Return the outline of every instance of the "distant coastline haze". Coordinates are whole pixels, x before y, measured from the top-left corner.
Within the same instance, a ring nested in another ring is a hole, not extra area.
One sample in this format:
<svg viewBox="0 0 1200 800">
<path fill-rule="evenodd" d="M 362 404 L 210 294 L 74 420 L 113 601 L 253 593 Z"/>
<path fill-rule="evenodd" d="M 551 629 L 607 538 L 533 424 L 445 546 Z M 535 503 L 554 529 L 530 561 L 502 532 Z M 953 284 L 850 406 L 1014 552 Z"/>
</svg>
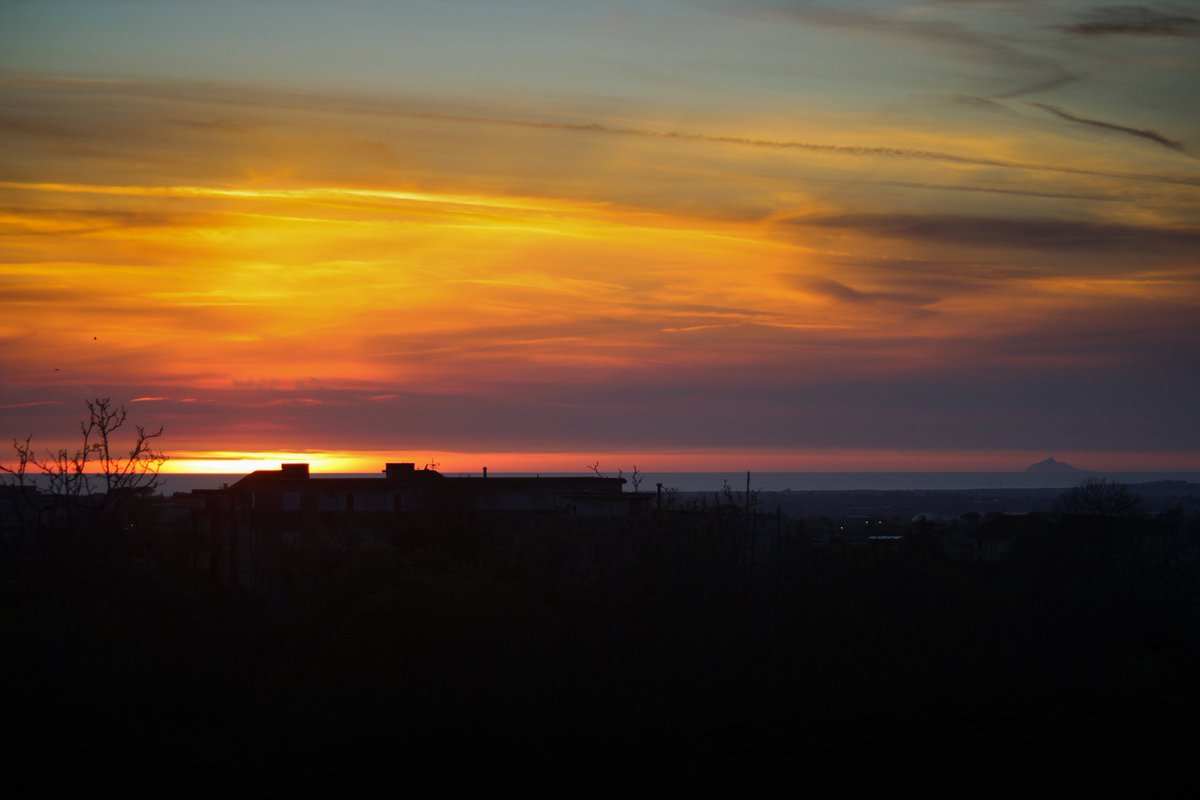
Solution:
<svg viewBox="0 0 1200 800">
<path fill-rule="evenodd" d="M 1087 472 L 1067 463 L 1059 461 L 1052 457 L 1031 465 L 1023 471 L 1027 473 L 1076 473 Z"/>
</svg>

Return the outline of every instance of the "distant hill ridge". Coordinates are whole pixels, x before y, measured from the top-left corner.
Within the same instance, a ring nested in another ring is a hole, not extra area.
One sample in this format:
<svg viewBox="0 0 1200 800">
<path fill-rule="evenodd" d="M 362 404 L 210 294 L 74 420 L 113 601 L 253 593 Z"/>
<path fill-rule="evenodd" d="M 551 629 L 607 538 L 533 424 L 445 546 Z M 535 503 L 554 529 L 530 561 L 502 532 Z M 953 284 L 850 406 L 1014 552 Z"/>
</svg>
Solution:
<svg viewBox="0 0 1200 800">
<path fill-rule="evenodd" d="M 1026 473 L 1080 473 L 1087 472 L 1065 462 L 1057 461 L 1054 457 L 1050 457 L 1029 466 L 1023 471 Z"/>
</svg>

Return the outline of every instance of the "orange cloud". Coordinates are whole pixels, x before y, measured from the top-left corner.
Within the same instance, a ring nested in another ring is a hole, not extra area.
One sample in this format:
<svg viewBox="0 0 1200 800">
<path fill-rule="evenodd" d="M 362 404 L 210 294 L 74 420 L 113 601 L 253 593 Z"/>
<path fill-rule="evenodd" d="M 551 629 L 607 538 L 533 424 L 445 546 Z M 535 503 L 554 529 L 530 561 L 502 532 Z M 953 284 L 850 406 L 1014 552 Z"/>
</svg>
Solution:
<svg viewBox="0 0 1200 800">
<path fill-rule="evenodd" d="M 67 401 L 114 385 L 162 416 L 200 470 L 225 458 L 266 464 L 317 446 L 325 458 L 356 459 L 382 434 L 399 446 L 456 447 L 464 469 L 488 454 L 501 464 L 507 446 L 556 460 L 552 440 L 578 455 L 600 440 L 627 454 L 640 439 L 688 464 L 706 464 L 696 448 L 740 445 L 772 464 L 808 464 L 804 444 L 830 464 L 868 463 L 837 455 L 832 439 L 883 464 L 919 438 L 958 437 L 964 453 L 988 450 L 975 440 L 1001 416 L 988 397 L 1037 410 L 1040 397 L 1010 388 L 1070 382 L 1071 399 L 1113 395 L 1112 409 L 1151 409 L 1122 393 L 1121 370 L 1149 370 L 1159 408 L 1185 394 L 1198 310 L 1195 175 L 1180 171 L 1177 153 L 1106 151 L 1099 139 L 1079 148 L 1009 116 L 980 134 L 973 107 L 941 112 L 942 126 L 816 114 L 799 135 L 792 122 L 754 115 L 678 121 L 659 111 L 561 120 L 480 104 L 453 112 L 397 101 L 355 105 L 344 98 L 231 87 L 29 80 L 0 85 L 29 119 L 0 131 L 10 169 L 0 187 L 0 362 L 5 370 L 4 409 Z M 1086 431 L 1056 404 L 1036 429 L 1075 446 Z M 963 400 L 948 423 L 936 392 Z M 895 424 L 859 419 L 871 407 Z M 767 453 L 771 440 L 787 441 L 786 455 Z"/>
</svg>

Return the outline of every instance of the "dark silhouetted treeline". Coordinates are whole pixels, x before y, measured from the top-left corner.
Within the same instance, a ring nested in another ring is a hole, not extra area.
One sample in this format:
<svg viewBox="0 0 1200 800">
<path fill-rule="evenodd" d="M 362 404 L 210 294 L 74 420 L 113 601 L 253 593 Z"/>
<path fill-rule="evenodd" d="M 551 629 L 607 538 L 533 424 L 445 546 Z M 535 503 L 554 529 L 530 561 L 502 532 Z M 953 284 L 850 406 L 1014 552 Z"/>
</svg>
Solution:
<svg viewBox="0 0 1200 800">
<path fill-rule="evenodd" d="M 13 771 L 48 753 L 63 769 L 33 775 L 45 787 L 86 767 L 89 781 L 129 781 L 166 769 L 176 777 L 163 787 L 271 791 L 382 779 L 389 788 L 482 784 L 511 793 L 537 789 L 589 792 L 663 786 L 687 792 L 733 783 L 749 788 L 776 777 L 796 789 L 818 790 L 830 775 L 849 786 L 907 776 L 972 774 L 977 782 L 1041 765 L 1106 773 L 1150 756 L 1159 763 L 1155 781 L 1181 774 L 1193 755 L 1200 709 L 1200 520 L 1186 513 L 1117 517 L 1086 515 L 981 516 L 907 525 L 884 540 L 838 537 L 827 522 L 704 511 L 600 522 L 553 516 L 401 520 L 384 536 L 334 535 L 293 545 L 270 585 L 252 593 L 198 582 L 146 510 L 138 525 L 5 539 L 0 590 L 0 676 Z M 949 541 L 1005 541 L 1005 548 L 953 550 Z"/>
</svg>

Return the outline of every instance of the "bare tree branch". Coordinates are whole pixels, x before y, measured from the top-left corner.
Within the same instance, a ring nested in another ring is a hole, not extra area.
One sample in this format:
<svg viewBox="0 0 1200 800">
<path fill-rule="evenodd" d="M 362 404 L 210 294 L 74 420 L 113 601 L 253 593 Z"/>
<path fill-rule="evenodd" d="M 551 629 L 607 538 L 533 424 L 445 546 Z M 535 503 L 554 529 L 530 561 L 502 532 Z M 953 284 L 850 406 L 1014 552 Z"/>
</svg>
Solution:
<svg viewBox="0 0 1200 800">
<path fill-rule="evenodd" d="M 32 444 L 32 435 L 22 441 L 14 439 L 15 467 L 0 467 L 11 485 L 36 487 L 39 481 L 46 490 L 43 502 L 63 510 L 72 525 L 78 512 L 85 512 L 93 523 L 103 521 L 135 494 L 151 492 L 161 484 L 160 472 L 168 457 L 155 446 L 164 429 L 148 432 L 143 426 L 137 425 L 133 443 L 125 456 L 121 454 L 116 435 L 126 423 L 127 413 L 123 406 L 113 406 L 110 397 L 87 400 L 88 418 L 80 423 L 81 446 L 73 452 L 67 449 L 48 450 L 40 457 Z"/>
</svg>

